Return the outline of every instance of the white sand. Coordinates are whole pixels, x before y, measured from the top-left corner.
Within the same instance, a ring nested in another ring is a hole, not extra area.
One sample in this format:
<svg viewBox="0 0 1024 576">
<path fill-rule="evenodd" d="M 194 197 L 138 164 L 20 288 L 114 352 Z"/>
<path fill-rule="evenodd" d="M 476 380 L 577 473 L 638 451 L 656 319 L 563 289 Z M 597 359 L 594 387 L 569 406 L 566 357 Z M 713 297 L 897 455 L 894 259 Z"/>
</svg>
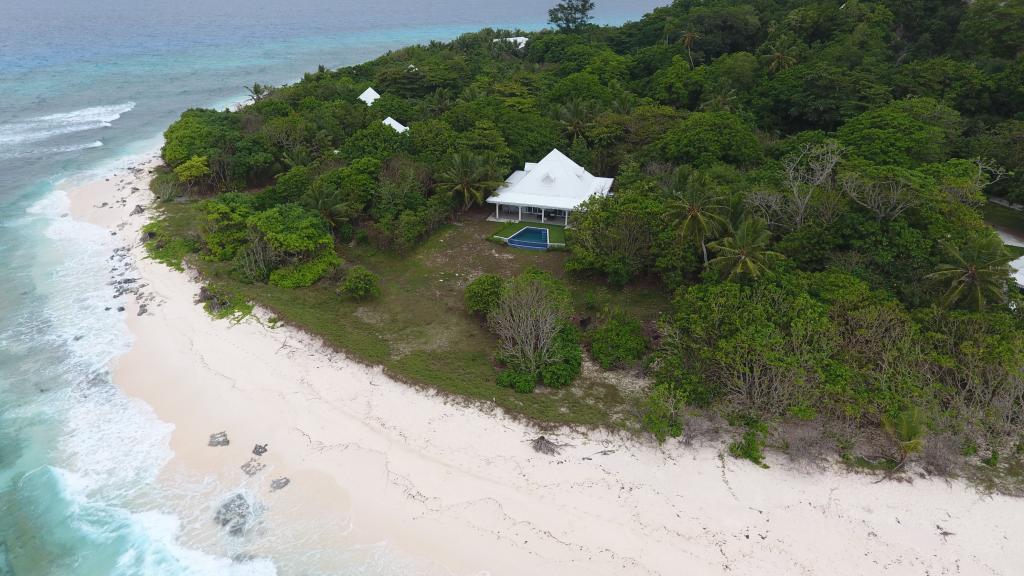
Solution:
<svg viewBox="0 0 1024 576">
<path fill-rule="evenodd" d="M 684 447 L 672 441 L 663 447 L 605 434 L 548 433 L 566 448 L 556 458 L 535 453 L 528 442 L 539 433 L 502 415 L 449 403 L 439 397 L 392 381 L 381 373 L 324 350 L 315 340 L 289 328 L 271 329 L 251 318 L 238 324 L 212 320 L 192 301 L 199 287 L 182 274 L 145 259 L 141 246 L 133 248 L 150 311 L 138 317 L 134 302 L 125 313 L 135 340 L 132 350 L 116 362 L 115 380 L 125 391 L 151 404 L 159 418 L 175 425 L 171 446 L 176 455 L 161 475 L 170 502 L 184 517 L 182 541 L 220 553 L 272 554 L 284 574 L 308 573 L 299 567 L 318 566 L 326 573 L 560 574 L 779 574 L 1024 574 L 1024 500 L 981 494 L 962 484 L 920 478 L 908 485 L 839 471 L 797 473 L 778 460 L 767 470 L 722 455 L 719 447 Z M 146 215 L 127 216 L 146 191 L 125 174 L 71 192 L 75 217 L 119 230 L 120 237 L 133 240 Z M 266 507 L 261 526 L 243 538 L 224 537 L 210 519 L 217 504 L 238 487 L 250 492 Z M 250 479 L 240 469 L 255 443 L 269 443 L 269 452 L 259 460 L 267 467 Z M 210 433 L 227 431 L 230 447 L 207 447 Z M 268 483 L 284 475 L 291 485 L 271 494 Z M 143 189 L 122 206 L 116 202 L 134 185 Z"/>
</svg>

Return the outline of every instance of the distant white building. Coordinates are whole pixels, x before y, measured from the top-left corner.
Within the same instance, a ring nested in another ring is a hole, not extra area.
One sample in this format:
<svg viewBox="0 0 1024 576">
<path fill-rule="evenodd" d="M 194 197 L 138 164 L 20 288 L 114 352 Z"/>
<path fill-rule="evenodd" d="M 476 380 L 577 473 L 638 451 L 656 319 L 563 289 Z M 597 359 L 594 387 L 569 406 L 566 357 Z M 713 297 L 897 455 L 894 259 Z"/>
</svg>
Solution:
<svg viewBox="0 0 1024 576">
<path fill-rule="evenodd" d="M 528 37 L 519 37 L 515 37 L 503 38 L 494 39 L 493 42 L 511 42 L 516 44 L 519 49 L 524 49 L 529 39 Z"/>
<path fill-rule="evenodd" d="M 358 98 L 361 100 L 368 106 L 372 106 L 375 101 L 379 99 L 382 96 L 371 87 L 368 87 Z"/>
<path fill-rule="evenodd" d="M 399 133 L 405 133 L 410 129 L 389 116 L 381 122 L 390 127 Z"/>
<path fill-rule="evenodd" d="M 525 163 L 524 169 L 514 172 L 506 181 L 486 202 L 496 205 L 494 215 L 488 219 L 499 221 L 530 221 L 563 225 L 568 225 L 570 212 L 594 195 L 605 195 L 609 193 L 614 182 L 612 178 L 595 177 L 555 148 L 538 163 Z"/>
</svg>

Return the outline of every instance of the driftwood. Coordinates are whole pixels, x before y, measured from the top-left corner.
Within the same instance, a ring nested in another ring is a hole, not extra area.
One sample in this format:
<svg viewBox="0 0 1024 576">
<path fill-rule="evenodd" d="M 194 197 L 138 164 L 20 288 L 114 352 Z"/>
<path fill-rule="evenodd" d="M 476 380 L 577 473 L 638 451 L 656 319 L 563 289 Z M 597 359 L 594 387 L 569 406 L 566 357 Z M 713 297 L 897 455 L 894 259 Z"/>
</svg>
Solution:
<svg viewBox="0 0 1024 576">
<path fill-rule="evenodd" d="M 531 445 L 536 452 L 548 455 L 558 455 L 560 452 L 561 446 L 549 440 L 544 436 L 542 435 L 531 441 Z"/>
</svg>

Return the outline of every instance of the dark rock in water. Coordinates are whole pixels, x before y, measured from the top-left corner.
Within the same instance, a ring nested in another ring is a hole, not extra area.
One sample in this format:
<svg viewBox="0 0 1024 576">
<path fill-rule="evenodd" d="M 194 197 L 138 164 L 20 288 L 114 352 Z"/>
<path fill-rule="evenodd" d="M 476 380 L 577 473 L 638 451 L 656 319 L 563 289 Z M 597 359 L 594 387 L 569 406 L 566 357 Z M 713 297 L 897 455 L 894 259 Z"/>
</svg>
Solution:
<svg viewBox="0 0 1024 576">
<path fill-rule="evenodd" d="M 265 468 L 265 465 L 259 462 L 255 458 L 251 458 L 251 459 L 241 466 L 242 471 L 249 476 L 253 476 Z"/>
<path fill-rule="evenodd" d="M 239 564 L 243 564 L 257 560 L 259 557 L 253 554 L 247 553 L 237 553 L 231 557 L 232 562 Z"/>
<path fill-rule="evenodd" d="M 148 309 L 146 304 L 141 304 L 139 307 L 138 311 L 137 316 L 141 316 L 147 313 Z"/>
<path fill-rule="evenodd" d="M 103 309 L 106 311 L 110 311 L 112 308 L 108 306 Z"/>
<path fill-rule="evenodd" d="M 129 215 L 132 216 L 139 215 L 143 213 L 145 209 L 142 205 L 136 205 L 132 210 Z"/>
<path fill-rule="evenodd" d="M 268 451 L 267 444 L 260 445 L 256 444 L 252 451 L 255 456 L 261 456 Z"/>
<path fill-rule="evenodd" d="M 214 520 L 220 526 L 226 528 L 229 534 L 233 536 L 242 536 L 250 523 L 253 519 L 254 513 L 253 507 L 243 494 L 235 494 L 222 504 L 216 512 Z"/>
<path fill-rule="evenodd" d="M 290 484 L 290 479 L 286 477 L 276 479 L 272 480 L 271 485 L 271 492 L 273 492 L 284 488 Z"/>
<path fill-rule="evenodd" d="M 121 306 L 119 306 L 118 308 L 117 306 L 117 311 L 120 312 L 121 312 L 125 311 L 125 307 Z"/>
<path fill-rule="evenodd" d="M 228 446 L 230 442 L 226 432 L 222 431 L 210 435 L 208 446 L 217 447 Z"/>
<path fill-rule="evenodd" d="M 76 335 L 73 339 L 74 341 L 78 341 L 85 337 L 83 336 L 85 335 Z"/>
</svg>

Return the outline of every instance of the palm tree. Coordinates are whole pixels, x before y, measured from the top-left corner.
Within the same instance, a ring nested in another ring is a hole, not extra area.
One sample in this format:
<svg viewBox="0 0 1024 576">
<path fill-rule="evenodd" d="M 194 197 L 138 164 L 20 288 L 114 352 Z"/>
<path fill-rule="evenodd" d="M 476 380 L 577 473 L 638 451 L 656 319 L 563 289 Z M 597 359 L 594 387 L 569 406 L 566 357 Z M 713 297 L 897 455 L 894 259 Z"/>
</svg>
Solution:
<svg viewBox="0 0 1024 576">
<path fill-rule="evenodd" d="M 495 170 L 491 162 L 481 156 L 466 152 L 456 152 L 449 157 L 446 167 L 435 175 L 437 189 L 443 192 L 448 192 L 463 199 L 463 209 L 466 210 L 474 204 L 482 204 L 489 192 L 501 185 L 501 181 L 495 176 Z"/>
<path fill-rule="evenodd" d="M 943 306 L 963 305 L 969 308 L 980 311 L 984 309 L 988 301 L 1004 302 L 1006 298 L 1007 282 L 1010 272 L 1009 262 L 1013 259 L 1005 249 L 999 237 L 992 235 L 970 240 L 962 249 L 952 244 L 945 244 L 947 261 L 938 265 L 935 270 L 924 278 L 946 285 L 946 290 L 940 300 Z"/>
<path fill-rule="evenodd" d="M 710 244 L 717 256 L 708 263 L 715 267 L 728 279 L 743 277 L 757 278 L 768 269 L 770 262 L 783 256 L 767 249 L 771 235 L 763 221 L 755 218 L 746 218 L 736 229 L 733 235 Z"/>
<path fill-rule="evenodd" d="M 727 207 L 714 186 L 705 175 L 698 173 L 691 174 L 684 180 L 685 172 L 677 170 L 671 185 L 675 200 L 670 203 L 667 211 L 669 218 L 680 223 L 680 232 L 683 238 L 697 242 L 701 247 L 705 265 L 709 262 L 706 242 L 709 237 L 715 236 L 728 227 L 726 219 Z"/>
<path fill-rule="evenodd" d="M 350 220 L 350 212 L 343 202 L 341 195 L 338 191 L 328 186 L 319 186 L 315 185 L 302 197 L 302 203 L 319 214 L 328 225 L 333 233 Z"/>
<path fill-rule="evenodd" d="M 254 103 L 258 102 L 269 96 L 272 90 L 270 86 L 259 84 L 261 83 L 255 83 L 251 86 L 246 86 L 245 88 L 249 95 L 249 99 Z"/>
<path fill-rule="evenodd" d="M 433 94 L 428 97 L 427 102 L 428 108 L 431 113 L 435 115 L 440 115 L 450 110 L 454 103 L 455 99 L 450 89 L 441 87 L 437 89 Z"/>
<path fill-rule="evenodd" d="M 793 55 L 793 47 L 785 45 L 780 42 L 774 42 L 766 45 L 768 58 L 768 67 L 769 71 L 775 73 L 786 69 L 792 66 L 796 63 L 796 59 Z"/>
<path fill-rule="evenodd" d="M 899 461 L 893 472 L 897 470 L 905 464 L 910 454 L 918 452 L 922 449 L 926 428 L 923 416 L 917 408 L 911 408 L 894 417 L 886 416 L 882 419 L 883 427 L 897 444 Z"/>
<path fill-rule="evenodd" d="M 557 110 L 556 115 L 558 119 L 562 123 L 567 135 L 571 138 L 573 145 L 577 141 L 592 124 L 591 120 L 593 116 L 593 104 L 580 100 L 574 99 L 561 106 Z"/>
<path fill-rule="evenodd" d="M 694 43 L 702 37 L 701 33 L 691 30 L 685 30 L 682 35 L 680 41 L 687 49 L 689 62 L 692 70 L 693 66 L 692 50 Z"/>
</svg>

